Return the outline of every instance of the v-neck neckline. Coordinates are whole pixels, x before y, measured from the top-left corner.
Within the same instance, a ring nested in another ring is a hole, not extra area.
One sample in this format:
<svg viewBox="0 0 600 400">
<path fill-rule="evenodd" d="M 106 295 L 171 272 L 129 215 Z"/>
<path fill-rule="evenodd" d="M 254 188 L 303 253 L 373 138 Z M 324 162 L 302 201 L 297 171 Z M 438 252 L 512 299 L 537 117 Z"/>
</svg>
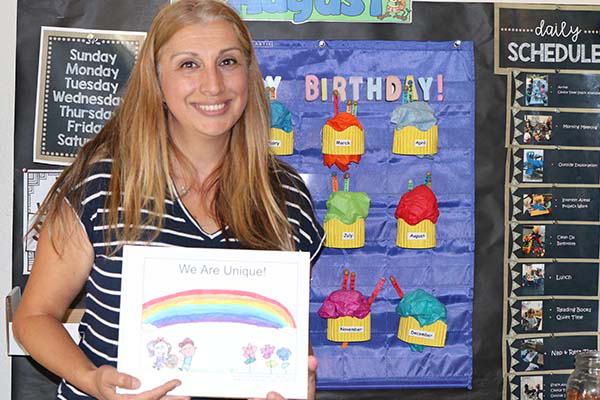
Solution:
<svg viewBox="0 0 600 400">
<path fill-rule="evenodd" d="M 171 176 L 171 181 L 172 189 L 175 194 L 177 202 L 180 207 L 187 218 L 196 228 L 198 230 L 205 236 L 212 240 L 222 235 L 222 230 L 220 229 L 212 233 L 206 232 L 194 217 L 185 205 L 182 199 L 177 190 L 176 186 L 172 177 Z"/>
</svg>

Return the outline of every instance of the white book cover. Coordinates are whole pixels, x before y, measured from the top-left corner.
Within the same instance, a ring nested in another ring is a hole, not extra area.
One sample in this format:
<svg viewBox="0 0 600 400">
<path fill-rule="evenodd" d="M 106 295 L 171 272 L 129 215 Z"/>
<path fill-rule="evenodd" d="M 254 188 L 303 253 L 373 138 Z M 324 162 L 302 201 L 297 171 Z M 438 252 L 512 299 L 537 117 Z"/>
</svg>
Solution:
<svg viewBox="0 0 600 400">
<path fill-rule="evenodd" d="M 174 247 L 124 246 L 118 355 L 118 370 L 139 378 L 143 386 L 136 393 L 151 389 L 171 379 L 180 379 L 183 383 L 169 394 L 177 395 L 236 398 L 263 397 L 270 391 L 276 391 L 288 398 L 307 399 L 308 320 L 309 308 L 309 254 L 301 252 L 209 249 Z"/>
</svg>

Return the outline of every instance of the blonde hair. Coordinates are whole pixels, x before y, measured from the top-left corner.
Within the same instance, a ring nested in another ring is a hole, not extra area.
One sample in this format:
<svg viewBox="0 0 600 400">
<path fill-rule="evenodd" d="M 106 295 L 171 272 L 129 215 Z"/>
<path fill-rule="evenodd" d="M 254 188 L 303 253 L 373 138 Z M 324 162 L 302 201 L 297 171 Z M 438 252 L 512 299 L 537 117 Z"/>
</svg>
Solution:
<svg viewBox="0 0 600 400">
<path fill-rule="evenodd" d="M 78 214 L 85 187 L 81 184 L 87 176 L 90 164 L 102 158 L 112 158 L 112 173 L 106 207 L 105 222 L 110 228 L 105 236 L 121 241 L 138 240 L 141 236 L 140 224 L 152 224 L 160 229 L 163 225 L 164 201 L 168 193 L 172 198 L 170 179 L 173 161 L 178 161 L 190 175 L 191 164 L 171 140 L 167 126 L 167 114 L 163 104 L 158 77 L 157 64 L 163 47 L 175 33 L 187 26 L 217 19 L 228 21 L 235 32 L 247 58 L 248 78 L 248 103 L 241 117 L 233 127 L 228 147 L 220 164 L 206 179 L 202 188 L 204 193 L 211 191 L 215 194 L 209 208 L 222 231 L 229 229 L 242 246 L 247 248 L 293 250 L 292 228 L 287 218 L 284 194 L 275 171 L 289 169 L 270 154 L 268 148 L 270 114 L 262 77 L 248 30 L 236 12 L 218 0 L 181 0 L 162 9 L 154 19 L 129 80 L 123 101 L 98 135 L 81 149 L 73 164 L 62 173 L 42 205 L 32 228 L 38 229 L 44 219 L 48 220 L 53 247 L 64 239 L 68 208 L 63 206 L 66 197 Z M 118 206 L 124 207 L 120 222 Z M 149 209 L 142 219 L 141 208 Z M 124 226 L 120 231 L 115 228 L 119 222 Z M 149 240 L 153 240 L 159 234 L 158 230 Z"/>
</svg>

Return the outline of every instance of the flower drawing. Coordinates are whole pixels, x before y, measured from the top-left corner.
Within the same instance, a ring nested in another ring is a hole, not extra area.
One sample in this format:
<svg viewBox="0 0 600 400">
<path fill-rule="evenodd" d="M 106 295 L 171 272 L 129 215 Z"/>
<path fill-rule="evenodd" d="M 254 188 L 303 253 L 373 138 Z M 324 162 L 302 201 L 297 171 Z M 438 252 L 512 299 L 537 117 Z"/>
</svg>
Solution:
<svg viewBox="0 0 600 400">
<path fill-rule="evenodd" d="M 267 344 L 265 346 L 261 348 L 261 352 L 264 359 L 270 359 L 275 349 L 275 347 L 271 345 Z"/>
<path fill-rule="evenodd" d="M 250 364 L 251 364 L 256 361 L 255 352 L 256 354 L 257 347 L 253 345 L 250 343 L 246 344 L 248 345 L 242 347 L 243 355 L 245 359 L 244 363 L 250 366 Z"/>
<path fill-rule="evenodd" d="M 278 349 L 276 353 L 279 358 L 283 361 L 287 361 L 292 353 L 288 348 L 283 347 L 279 349 Z"/>
<path fill-rule="evenodd" d="M 275 346 L 269 345 L 271 344 L 266 344 L 265 346 L 260 349 L 262 354 L 262 357 L 266 360 L 265 364 L 270 370 L 272 373 L 272 368 L 276 366 L 278 364 L 276 360 L 271 360 L 271 356 L 272 356 L 275 349 Z"/>
<path fill-rule="evenodd" d="M 278 349 L 276 353 L 280 360 L 282 361 L 281 368 L 285 370 L 289 365 L 288 359 L 292 353 L 288 348 L 283 347 Z"/>
</svg>

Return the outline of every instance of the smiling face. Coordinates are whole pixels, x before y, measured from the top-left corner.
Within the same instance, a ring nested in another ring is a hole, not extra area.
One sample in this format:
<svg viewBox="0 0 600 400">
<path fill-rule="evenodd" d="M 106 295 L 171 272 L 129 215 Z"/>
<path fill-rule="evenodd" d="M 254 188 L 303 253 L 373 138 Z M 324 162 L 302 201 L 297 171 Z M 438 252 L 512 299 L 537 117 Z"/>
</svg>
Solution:
<svg viewBox="0 0 600 400">
<path fill-rule="evenodd" d="M 194 355 L 196 350 L 196 347 L 189 343 L 181 347 L 181 353 L 186 357 L 190 357 Z"/>
<path fill-rule="evenodd" d="M 158 61 L 159 81 L 163 97 L 169 111 L 168 118 L 170 132 L 175 140 L 182 139 L 186 141 L 220 138 L 228 138 L 232 128 L 239 119 L 246 107 L 248 95 L 248 68 L 244 51 L 231 24 L 223 19 L 214 19 L 184 27 L 173 35 L 161 50 Z"/>
<path fill-rule="evenodd" d="M 168 345 L 164 342 L 161 341 L 161 342 L 156 343 L 156 345 L 154 347 L 155 354 L 159 356 L 167 354 L 169 352 Z"/>
</svg>

